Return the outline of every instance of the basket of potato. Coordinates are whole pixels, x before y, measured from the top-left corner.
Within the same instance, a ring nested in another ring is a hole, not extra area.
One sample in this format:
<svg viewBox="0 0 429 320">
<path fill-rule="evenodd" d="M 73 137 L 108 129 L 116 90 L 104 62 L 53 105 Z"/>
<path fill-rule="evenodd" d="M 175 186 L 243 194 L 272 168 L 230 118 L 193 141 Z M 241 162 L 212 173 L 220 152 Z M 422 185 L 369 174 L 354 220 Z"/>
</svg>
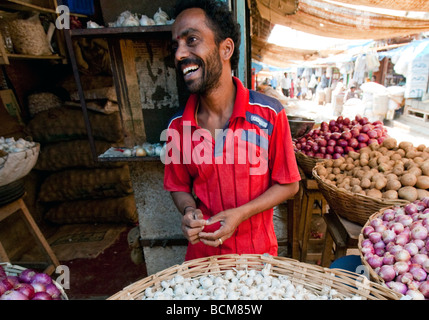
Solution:
<svg viewBox="0 0 429 320">
<path fill-rule="evenodd" d="M 380 144 L 374 143 L 356 152 L 350 152 L 347 156 L 333 160 L 329 159 L 319 163 L 313 168 L 313 175 L 318 183 L 320 190 L 331 208 L 339 215 L 351 221 L 364 225 L 373 213 L 385 207 L 405 204 L 429 196 L 429 148 L 423 145 L 415 146 L 410 142 L 403 142 L 397 143 L 396 139 L 389 137 Z"/>
</svg>

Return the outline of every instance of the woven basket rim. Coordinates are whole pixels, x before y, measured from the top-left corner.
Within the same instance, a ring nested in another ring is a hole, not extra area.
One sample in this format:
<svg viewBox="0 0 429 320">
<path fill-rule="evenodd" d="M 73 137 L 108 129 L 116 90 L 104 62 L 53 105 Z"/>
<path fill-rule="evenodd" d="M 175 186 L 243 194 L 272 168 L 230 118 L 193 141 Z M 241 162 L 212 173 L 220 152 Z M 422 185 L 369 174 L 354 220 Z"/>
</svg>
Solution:
<svg viewBox="0 0 429 320">
<path fill-rule="evenodd" d="M 294 283 L 301 284 L 308 289 L 316 291 L 322 287 L 328 285 L 335 289 L 344 296 L 358 294 L 365 299 L 395 300 L 399 299 L 402 295 L 376 282 L 370 280 L 363 275 L 340 269 L 331 269 L 298 261 L 290 258 L 255 254 L 229 254 L 225 255 L 219 255 L 187 261 L 180 265 L 176 265 L 144 278 L 126 287 L 117 293 L 108 298 L 108 300 L 118 300 L 141 299 L 144 295 L 144 290 L 149 287 L 159 288 L 161 281 L 167 280 L 177 275 L 181 275 L 185 277 L 196 278 L 210 274 L 220 274 L 234 268 L 237 270 L 248 270 L 252 269 L 261 270 L 265 264 L 271 264 L 271 276 L 289 275 Z"/>
<path fill-rule="evenodd" d="M 354 205 L 354 209 L 353 212 L 349 212 L 344 208 L 340 208 L 343 210 L 336 210 L 336 213 L 349 220 L 364 225 L 372 214 L 384 207 L 396 205 L 403 205 L 409 203 L 409 201 L 401 199 L 396 200 L 380 199 L 361 194 L 351 192 L 351 191 L 341 189 L 336 186 L 328 184 L 318 175 L 317 170 L 320 166 L 325 166 L 327 160 L 325 160 L 316 164 L 312 171 L 313 176 L 316 180 L 322 193 L 324 196 L 330 207 L 334 208 L 340 205 L 339 199 L 346 198 L 349 205 Z M 371 207 L 369 206 L 375 206 L 374 211 L 362 212 L 363 209 Z M 337 196 L 332 200 L 328 190 Z"/>
<path fill-rule="evenodd" d="M 7 275 L 18 275 L 23 271 L 29 268 L 27 268 L 17 265 L 12 264 L 9 262 L 0 262 L 0 267 L 1 265 L 4 269 Z M 52 280 L 55 285 L 60 291 L 62 296 L 62 300 L 69 300 L 67 295 L 63 287 L 57 282 L 53 279 Z"/>
</svg>

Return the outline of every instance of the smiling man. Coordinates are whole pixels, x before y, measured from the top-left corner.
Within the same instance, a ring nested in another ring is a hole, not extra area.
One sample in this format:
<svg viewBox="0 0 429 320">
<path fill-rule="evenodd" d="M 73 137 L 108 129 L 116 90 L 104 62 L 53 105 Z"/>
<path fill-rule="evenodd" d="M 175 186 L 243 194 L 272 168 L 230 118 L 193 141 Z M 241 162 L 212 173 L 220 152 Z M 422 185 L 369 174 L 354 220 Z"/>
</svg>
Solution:
<svg viewBox="0 0 429 320">
<path fill-rule="evenodd" d="M 183 111 L 171 120 L 167 130 L 167 149 L 166 158 L 176 158 L 166 162 L 165 169 L 164 186 L 171 194 L 175 204 L 182 215 L 182 230 L 189 243 L 185 260 L 213 255 L 233 253 L 260 254 L 267 253 L 276 256 L 278 247 L 273 224 L 273 207 L 294 195 L 298 190 L 300 177 L 294 154 L 288 120 L 283 106 L 275 99 L 245 88 L 238 78 L 231 76 L 238 64 L 240 36 L 239 27 L 224 1 L 210 0 L 198 1 L 180 1 L 176 6 L 176 17 L 172 30 L 172 40 L 177 70 L 191 94 Z M 246 156 L 241 156 L 244 149 Z"/>
</svg>

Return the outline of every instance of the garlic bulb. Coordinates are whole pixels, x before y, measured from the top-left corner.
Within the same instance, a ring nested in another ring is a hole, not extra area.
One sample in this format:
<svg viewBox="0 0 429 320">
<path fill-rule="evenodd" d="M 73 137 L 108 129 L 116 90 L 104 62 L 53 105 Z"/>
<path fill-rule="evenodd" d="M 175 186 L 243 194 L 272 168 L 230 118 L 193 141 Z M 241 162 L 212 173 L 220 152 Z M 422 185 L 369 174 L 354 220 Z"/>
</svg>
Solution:
<svg viewBox="0 0 429 320">
<path fill-rule="evenodd" d="M 161 8 L 159 8 L 157 12 L 154 15 L 153 20 L 154 20 L 156 25 L 165 25 L 169 19 L 169 17 L 167 13 L 161 10 Z"/>
<path fill-rule="evenodd" d="M 142 15 L 139 21 L 140 25 L 142 26 L 146 26 L 155 25 L 155 21 L 147 16 L 148 15 Z"/>
<path fill-rule="evenodd" d="M 7 153 L 15 153 L 23 151 L 29 149 L 33 148 L 36 144 L 35 142 L 24 140 L 26 139 L 20 138 L 17 140 L 13 137 L 10 138 L 0 137 L 0 150 L 1 150 Z"/>
</svg>

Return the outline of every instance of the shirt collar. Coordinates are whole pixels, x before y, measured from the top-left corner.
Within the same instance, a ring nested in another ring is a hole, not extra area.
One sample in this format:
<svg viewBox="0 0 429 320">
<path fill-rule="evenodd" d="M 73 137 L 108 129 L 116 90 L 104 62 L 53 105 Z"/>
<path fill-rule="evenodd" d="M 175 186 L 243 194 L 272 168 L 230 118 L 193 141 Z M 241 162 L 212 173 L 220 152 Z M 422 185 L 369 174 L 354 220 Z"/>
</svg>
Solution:
<svg viewBox="0 0 429 320">
<path fill-rule="evenodd" d="M 249 99 L 249 89 L 245 88 L 241 81 L 237 77 L 232 77 L 236 87 L 236 97 L 233 111 L 231 117 L 229 121 L 233 120 L 235 118 L 240 117 L 245 118 L 245 114 Z M 190 122 L 191 126 L 197 126 L 195 116 L 195 112 L 197 107 L 198 101 L 198 94 L 191 94 L 188 99 L 182 116 L 182 125 L 184 121 Z"/>
</svg>

